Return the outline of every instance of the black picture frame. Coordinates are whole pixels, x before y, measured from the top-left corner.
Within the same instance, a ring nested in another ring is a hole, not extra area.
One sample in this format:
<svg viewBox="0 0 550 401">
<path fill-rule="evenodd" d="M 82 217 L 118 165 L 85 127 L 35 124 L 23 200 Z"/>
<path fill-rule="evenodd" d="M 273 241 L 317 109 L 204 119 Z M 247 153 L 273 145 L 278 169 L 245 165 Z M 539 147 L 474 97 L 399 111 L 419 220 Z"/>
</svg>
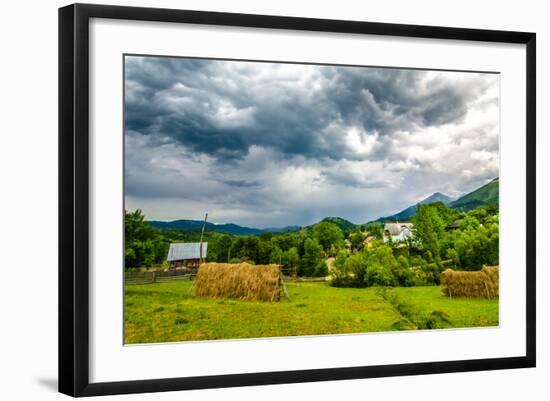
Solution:
<svg viewBox="0 0 550 401">
<path fill-rule="evenodd" d="M 536 296 L 535 292 L 536 270 L 536 177 L 536 37 L 535 33 L 441 27 L 242 14 L 98 5 L 74 4 L 59 9 L 59 344 L 59 391 L 72 396 L 87 396 L 274 384 L 336 380 L 534 367 L 536 363 Z M 98 18 L 279 29 L 443 39 L 524 44 L 526 48 L 526 205 L 526 337 L 526 352 L 524 356 L 514 357 L 387 365 L 221 375 L 94 383 L 89 381 L 89 192 L 89 146 L 88 117 L 89 75 L 89 22 L 91 18 Z"/>
</svg>

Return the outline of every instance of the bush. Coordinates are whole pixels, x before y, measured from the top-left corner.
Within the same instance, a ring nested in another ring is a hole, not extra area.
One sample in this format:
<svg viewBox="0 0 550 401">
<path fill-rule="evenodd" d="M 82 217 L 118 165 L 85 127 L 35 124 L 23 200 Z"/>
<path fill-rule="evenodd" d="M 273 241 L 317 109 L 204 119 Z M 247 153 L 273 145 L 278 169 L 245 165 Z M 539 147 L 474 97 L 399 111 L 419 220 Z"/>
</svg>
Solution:
<svg viewBox="0 0 550 401">
<path fill-rule="evenodd" d="M 368 285 L 371 286 L 377 285 L 380 286 L 396 286 L 397 282 L 394 276 L 389 268 L 380 264 L 376 263 L 368 266 L 366 280 Z"/>
<path fill-rule="evenodd" d="M 426 263 L 426 261 L 421 257 L 417 255 L 410 257 L 410 265 L 414 267 L 421 267 L 425 265 Z"/>
<path fill-rule="evenodd" d="M 316 277 L 326 277 L 329 273 L 327 265 L 325 260 L 321 260 L 317 265 L 315 268 L 313 275 Z"/>
<path fill-rule="evenodd" d="M 418 329 L 422 330 L 431 329 L 439 329 L 447 327 L 450 322 L 448 314 L 442 311 L 438 310 L 434 310 L 430 313 L 426 313 L 416 318 L 415 318 L 414 322 Z"/>
<path fill-rule="evenodd" d="M 402 269 L 408 269 L 409 267 L 409 263 L 408 259 L 404 256 L 403 255 L 398 257 L 397 261 Z"/>
<path fill-rule="evenodd" d="M 349 287 L 360 288 L 366 286 L 366 280 L 365 280 L 367 268 L 366 259 L 360 254 L 348 256 L 346 251 L 340 251 L 335 260 L 332 280 L 331 285 L 338 287 Z"/>
<path fill-rule="evenodd" d="M 337 255 L 334 261 L 333 265 L 335 269 L 339 271 L 343 271 L 345 263 L 348 257 L 348 252 L 345 250 L 340 250 Z"/>
</svg>

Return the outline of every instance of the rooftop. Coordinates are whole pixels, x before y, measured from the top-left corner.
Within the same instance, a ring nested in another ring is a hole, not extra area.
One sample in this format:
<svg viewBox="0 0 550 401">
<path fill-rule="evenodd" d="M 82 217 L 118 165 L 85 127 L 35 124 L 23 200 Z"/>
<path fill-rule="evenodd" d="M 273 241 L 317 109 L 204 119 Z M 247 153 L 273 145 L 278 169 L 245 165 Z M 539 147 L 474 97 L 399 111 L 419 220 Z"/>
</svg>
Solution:
<svg viewBox="0 0 550 401">
<path fill-rule="evenodd" d="M 193 259 L 201 259 L 200 247 L 200 243 L 172 243 L 169 248 L 167 260 L 170 261 L 188 260 Z M 206 258 L 207 254 L 207 243 L 203 241 L 202 246 L 202 258 Z"/>
</svg>

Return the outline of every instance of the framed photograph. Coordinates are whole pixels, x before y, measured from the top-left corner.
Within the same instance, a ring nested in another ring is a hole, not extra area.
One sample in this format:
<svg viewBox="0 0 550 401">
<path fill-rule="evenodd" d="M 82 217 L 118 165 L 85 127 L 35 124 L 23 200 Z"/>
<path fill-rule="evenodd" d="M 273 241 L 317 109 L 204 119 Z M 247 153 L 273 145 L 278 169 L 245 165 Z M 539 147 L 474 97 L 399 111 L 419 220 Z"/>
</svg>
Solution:
<svg viewBox="0 0 550 401">
<path fill-rule="evenodd" d="M 85 396 L 535 367 L 535 339 L 535 33 L 192 11 L 78 4 L 59 9 L 59 391 L 74 396 Z"/>
</svg>

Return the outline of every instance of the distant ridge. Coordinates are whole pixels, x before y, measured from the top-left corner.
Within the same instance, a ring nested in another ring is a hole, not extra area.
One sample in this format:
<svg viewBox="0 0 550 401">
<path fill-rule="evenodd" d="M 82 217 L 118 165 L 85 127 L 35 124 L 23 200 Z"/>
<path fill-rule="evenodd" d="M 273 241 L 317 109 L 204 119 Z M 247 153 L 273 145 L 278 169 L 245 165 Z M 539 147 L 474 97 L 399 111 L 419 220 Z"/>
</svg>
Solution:
<svg viewBox="0 0 550 401">
<path fill-rule="evenodd" d="M 339 217 L 326 217 L 318 223 L 308 226 L 309 229 L 317 224 L 324 222 L 328 222 L 334 224 L 340 228 L 341 230 L 345 232 L 354 230 L 357 226 L 357 225 L 343 218 Z"/>
<path fill-rule="evenodd" d="M 393 215 L 379 218 L 377 222 L 405 221 L 410 220 L 416 213 L 418 205 L 424 204 L 428 204 L 436 202 L 441 202 L 447 205 L 453 201 L 453 199 L 446 195 L 439 192 L 437 192 L 417 203 Z"/>
<path fill-rule="evenodd" d="M 158 221 L 151 221 L 149 222 L 153 227 L 161 229 L 173 229 L 189 231 L 200 231 L 203 225 L 203 221 L 197 220 L 177 220 L 168 222 Z M 239 226 L 235 224 L 218 224 L 207 222 L 206 227 L 206 231 L 213 231 L 230 234 L 241 235 L 256 235 L 261 233 L 261 230 L 253 228 Z"/>
<path fill-rule="evenodd" d="M 259 235 L 263 233 L 281 233 L 295 231 L 302 229 L 303 227 L 298 225 L 294 225 L 282 227 L 269 227 L 264 229 L 241 226 L 232 223 L 224 224 L 219 224 L 208 222 L 205 230 L 236 235 Z M 167 222 L 163 221 L 148 221 L 152 226 L 159 229 L 174 229 L 188 231 L 194 231 L 199 232 L 202 228 L 203 220 L 176 220 Z M 311 229 L 313 226 L 322 222 L 329 222 L 335 224 L 343 231 L 351 231 L 357 227 L 354 223 L 339 217 L 328 217 L 316 223 L 303 228 Z"/>
<path fill-rule="evenodd" d="M 292 226 L 277 228 L 267 228 L 263 229 L 246 227 L 230 223 L 226 224 L 219 224 L 208 222 L 207 221 L 206 230 L 235 235 L 257 235 L 269 232 L 278 233 L 296 230 L 302 228 L 299 226 Z M 176 220 L 167 222 L 161 221 L 148 221 L 152 226 L 159 229 L 173 229 L 189 231 L 201 231 L 203 224 L 203 220 Z"/>
<path fill-rule="evenodd" d="M 450 203 L 449 206 L 457 210 L 464 211 L 468 211 L 485 205 L 490 203 L 497 204 L 499 203 L 499 177 L 496 177 L 488 183 L 477 189 L 465 195 Z"/>
</svg>

